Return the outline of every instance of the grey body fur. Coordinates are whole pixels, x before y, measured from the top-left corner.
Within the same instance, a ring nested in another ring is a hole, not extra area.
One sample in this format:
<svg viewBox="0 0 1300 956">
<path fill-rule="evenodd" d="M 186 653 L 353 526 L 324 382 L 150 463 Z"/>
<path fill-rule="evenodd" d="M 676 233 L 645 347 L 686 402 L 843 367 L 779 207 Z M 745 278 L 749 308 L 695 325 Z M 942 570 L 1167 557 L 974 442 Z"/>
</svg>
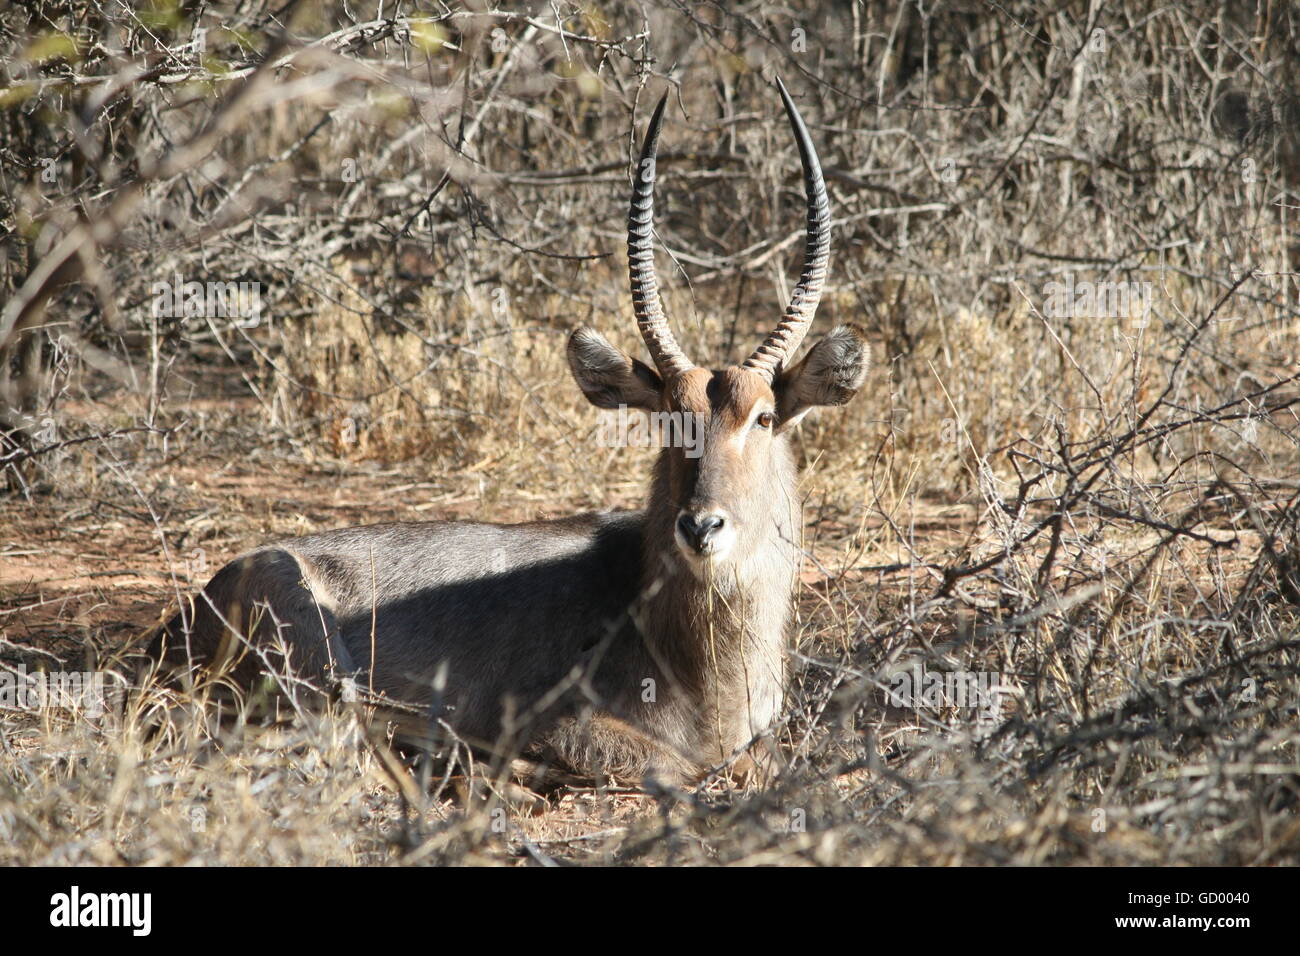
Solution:
<svg viewBox="0 0 1300 956">
<path fill-rule="evenodd" d="M 404 523 L 347 528 L 280 542 L 244 553 L 217 573 L 194 605 L 192 624 L 178 613 L 165 627 L 155 652 L 177 661 L 212 662 L 242 649 L 234 633 L 247 634 L 254 647 L 287 646 L 295 673 L 316 681 L 347 676 L 396 700 L 427 707 L 438 697 L 444 718 L 464 740 L 488 750 L 519 748 L 584 773 L 596 769 L 622 776 L 689 777 L 732 756 L 775 720 L 782 701 L 787 623 L 798 561 L 795 471 L 786 448 L 782 482 L 764 489 L 769 508 L 752 528 L 769 541 L 753 542 L 749 559 L 711 581 L 679 555 L 672 529 L 678 508 L 665 497 L 662 462 L 650 512 L 613 512 L 507 526 L 466 522 Z M 262 658 L 245 652 L 232 672 L 246 682 L 262 668 Z M 431 690 L 445 664 L 445 692 Z"/>
</svg>

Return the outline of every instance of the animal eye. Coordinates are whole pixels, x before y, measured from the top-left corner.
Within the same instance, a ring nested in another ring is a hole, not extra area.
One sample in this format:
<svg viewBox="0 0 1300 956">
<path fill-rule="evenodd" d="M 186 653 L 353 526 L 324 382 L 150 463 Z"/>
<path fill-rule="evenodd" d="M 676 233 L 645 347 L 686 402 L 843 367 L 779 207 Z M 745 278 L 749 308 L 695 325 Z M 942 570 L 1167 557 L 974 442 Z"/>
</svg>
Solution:
<svg viewBox="0 0 1300 956">
<path fill-rule="evenodd" d="M 775 415 L 771 412 L 763 412 L 757 417 L 755 422 L 756 426 L 764 428 L 771 428 L 775 421 Z"/>
</svg>

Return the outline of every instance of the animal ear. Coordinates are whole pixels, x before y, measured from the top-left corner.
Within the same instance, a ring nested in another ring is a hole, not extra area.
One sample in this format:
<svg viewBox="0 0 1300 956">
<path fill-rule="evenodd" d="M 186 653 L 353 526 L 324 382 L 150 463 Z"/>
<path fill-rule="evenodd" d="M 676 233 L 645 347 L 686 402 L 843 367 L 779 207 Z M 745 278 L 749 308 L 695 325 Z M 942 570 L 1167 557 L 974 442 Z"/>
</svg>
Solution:
<svg viewBox="0 0 1300 956">
<path fill-rule="evenodd" d="M 662 382 L 658 374 L 644 363 L 631 357 L 608 342 L 600 333 L 588 327 L 580 327 L 571 334 L 567 348 L 568 361 L 577 384 L 591 403 L 602 408 L 633 407 L 655 412 L 660 409 Z"/>
<path fill-rule="evenodd" d="M 779 375 L 773 387 L 777 397 L 778 431 L 793 427 L 813 407 L 843 405 L 853 398 L 865 380 L 870 363 L 870 351 L 865 332 L 857 325 L 848 324 L 837 327 L 815 345 L 800 362 Z"/>
</svg>

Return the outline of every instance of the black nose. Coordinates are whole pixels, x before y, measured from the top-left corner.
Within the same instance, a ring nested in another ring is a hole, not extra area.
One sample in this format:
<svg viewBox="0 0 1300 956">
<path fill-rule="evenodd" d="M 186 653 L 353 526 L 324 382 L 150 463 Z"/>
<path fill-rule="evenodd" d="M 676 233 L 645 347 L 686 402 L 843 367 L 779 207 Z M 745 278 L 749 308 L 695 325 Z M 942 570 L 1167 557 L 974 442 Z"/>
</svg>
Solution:
<svg viewBox="0 0 1300 956">
<path fill-rule="evenodd" d="M 678 518 L 677 526 L 683 536 L 696 551 L 702 552 L 709 538 L 724 525 L 724 520 L 721 515 L 713 514 L 696 515 L 685 513 Z"/>
</svg>

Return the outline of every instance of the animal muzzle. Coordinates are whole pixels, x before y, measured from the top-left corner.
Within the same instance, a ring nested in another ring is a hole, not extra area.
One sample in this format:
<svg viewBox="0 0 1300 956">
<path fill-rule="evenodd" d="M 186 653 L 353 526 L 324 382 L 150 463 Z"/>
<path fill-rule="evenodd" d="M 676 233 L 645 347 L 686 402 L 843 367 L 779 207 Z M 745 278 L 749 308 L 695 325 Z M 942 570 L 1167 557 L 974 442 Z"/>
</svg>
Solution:
<svg viewBox="0 0 1300 956">
<path fill-rule="evenodd" d="M 728 551 L 735 534 L 728 516 L 719 510 L 693 511 L 683 510 L 678 517 L 675 536 L 679 547 L 690 557 L 721 557 Z"/>
</svg>

